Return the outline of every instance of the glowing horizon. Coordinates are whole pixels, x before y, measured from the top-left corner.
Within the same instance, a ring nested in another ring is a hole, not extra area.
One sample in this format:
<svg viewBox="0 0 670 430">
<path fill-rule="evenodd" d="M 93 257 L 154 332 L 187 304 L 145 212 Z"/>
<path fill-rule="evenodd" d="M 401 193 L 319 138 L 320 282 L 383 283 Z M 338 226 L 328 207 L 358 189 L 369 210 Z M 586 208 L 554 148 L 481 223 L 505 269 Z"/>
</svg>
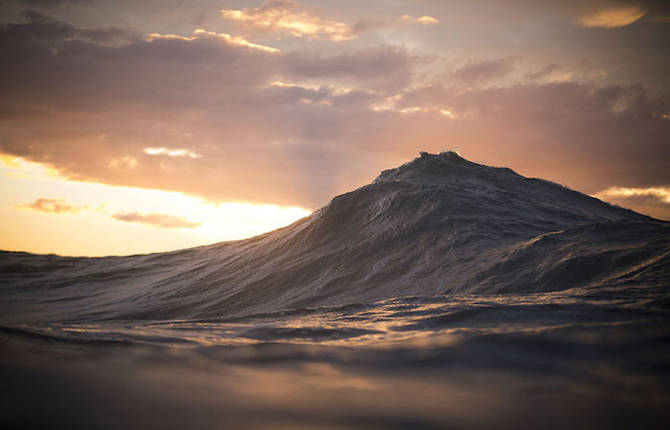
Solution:
<svg viewBox="0 0 670 430">
<path fill-rule="evenodd" d="M 17 251 L 68 256 L 92 256 L 123 255 L 167 251 L 251 237 L 285 226 L 312 213 L 304 208 L 244 202 L 208 202 L 201 198 L 174 192 L 70 180 L 62 177 L 53 169 L 43 164 L 4 155 L 0 159 L 0 187 L 3 191 L 0 203 L 0 222 L 2 229 L 0 250 Z"/>
</svg>

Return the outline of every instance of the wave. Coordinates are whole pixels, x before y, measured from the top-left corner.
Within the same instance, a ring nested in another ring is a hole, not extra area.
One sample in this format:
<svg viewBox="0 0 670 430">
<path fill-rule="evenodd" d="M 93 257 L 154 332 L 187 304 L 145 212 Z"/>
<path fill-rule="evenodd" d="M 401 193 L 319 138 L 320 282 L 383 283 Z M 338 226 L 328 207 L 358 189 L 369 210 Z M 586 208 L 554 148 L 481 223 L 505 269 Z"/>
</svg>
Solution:
<svg viewBox="0 0 670 430">
<path fill-rule="evenodd" d="M 525 178 L 508 169 L 477 165 L 452 153 L 426 154 L 398 168 L 385 171 L 371 184 L 334 198 L 328 205 L 290 226 L 252 238 L 166 253 L 104 258 L 79 258 L 0 252 L 0 425 L 4 428 L 303 428 L 310 429 L 567 428 L 667 428 L 670 397 L 668 362 L 670 346 L 670 224 L 611 205 L 545 180 Z"/>
<path fill-rule="evenodd" d="M 77 258 L 2 252 L 0 259 L 3 322 L 77 322 L 115 320 L 191 319 L 233 317 L 285 309 L 373 302 L 403 296 L 484 293 L 512 293 L 562 290 L 581 286 L 663 282 L 667 279 L 670 244 L 670 223 L 655 220 L 543 180 L 525 178 L 508 169 L 478 165 L 450 152 L 436 155 L 423 153 L 419 158 L 396 169 L 385 171 L 371 184 L 334 198 L 327 206 L 285 228 L 249 239 L 166 253 L 123 257 Z"/>
</svg>

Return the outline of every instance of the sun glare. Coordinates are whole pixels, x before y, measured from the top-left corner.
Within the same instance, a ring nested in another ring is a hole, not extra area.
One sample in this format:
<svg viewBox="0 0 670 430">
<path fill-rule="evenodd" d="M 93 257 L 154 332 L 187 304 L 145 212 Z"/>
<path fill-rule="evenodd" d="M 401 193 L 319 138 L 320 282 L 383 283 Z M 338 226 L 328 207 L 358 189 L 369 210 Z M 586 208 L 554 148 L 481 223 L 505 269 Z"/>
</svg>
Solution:
<svg viewBox="0 0 670 430">
<path fill-rule="evenodd" d="M 310 214 L 306 208 L 242 202 L 214 202 L 176 192 L 117 186 L 68 180 L 47 165 L 28 161 L 17 157 L 2 155 L 0 159 L 0 219 L 2 223 L 0 249 L 69 255 L 99 255 L 153 252 L 246 238 L 281 227 Z M 10 224 L 19 228 L 9 229 Z"/>
</svg>

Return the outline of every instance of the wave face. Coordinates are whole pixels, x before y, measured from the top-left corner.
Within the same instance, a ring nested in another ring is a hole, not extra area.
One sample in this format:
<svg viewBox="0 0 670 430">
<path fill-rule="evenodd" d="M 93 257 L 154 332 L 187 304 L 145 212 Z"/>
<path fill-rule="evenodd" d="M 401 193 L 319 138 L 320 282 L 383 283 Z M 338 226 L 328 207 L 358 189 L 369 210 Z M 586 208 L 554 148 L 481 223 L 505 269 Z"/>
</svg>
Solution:
<svg viewBox="0 0 670 430">
<path fill-rule="evenodd" d="M 616 282 L 643 282 L 664 276 L 670 247 L 670 225 L 598 200 L 547 181 L 522 177 L 508 169 L 477 165 L 449 152 L 437 155 L 426 154 L 398 168 L 385 171 L 371 184 L 334 198 L 329 205 L 287 227 L 250 239 L 168 253 L 123 257 L 95 258 L 66 258 L 3 252 L 0 258 L 1 279 L 4 296 L 18 298 L 4 308 L 3 319 L 40 322 L 78 322 L 110 320 L 221 318 L 307 307 L 369 302 L 405 296 L 482 293 L 516 293 L 560 290 Z"/>
<path fill-rule="evenodd" d="M 165 253 L 124 257 L 80 258 L 0 252 L 0 375 L 6 386 L 0 395 L 3 427 L 134 428 L 275 428 L 597 428 L 666 427 L 670 420 L 670 295 L 670 225 L 582 194 L 545 180 L 525 178 L 508 169 L 478 165 L 451 153 L 426 154 L 398 168 L 384 171 L 373 183 L 334 198 L 327 206 L 287 227 L 254 238 Z"/>
</svg>

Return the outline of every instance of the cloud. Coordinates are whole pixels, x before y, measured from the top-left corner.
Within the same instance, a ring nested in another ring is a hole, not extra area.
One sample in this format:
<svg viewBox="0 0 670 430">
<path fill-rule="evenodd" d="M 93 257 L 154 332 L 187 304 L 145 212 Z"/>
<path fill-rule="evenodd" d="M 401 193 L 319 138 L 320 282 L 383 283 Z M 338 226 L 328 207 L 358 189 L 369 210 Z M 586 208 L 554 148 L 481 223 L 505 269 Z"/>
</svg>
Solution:
<svg viewBox="0 0 670 430">
<path fill-rule="evenodd" d="M 370 181 L 381 170 L 408 160 L 419 150 L 456 149 L 477 162 L 510 166 L 523 174 L 548 178 L 593 194 L 625 178 L 630 187 L 651 187 L 670 183 L 669 149 L 670 121 L 662 117 L 670 112 L 669 94 L 639 85 L 604 85 L 599 81 L 547 82 L 555 70 L 534 70 L 535 75 L 506 87 L 501 84 L 512 75 L 524 78 L 523 62 L 515 57 L 486 58 L 455 66 L 436 56 L 420 56 L 407 48 L 385 45 L 317 52 L 285 49 L 274 54 L 204 32 L 171 37 L 136 38 L 114 46 L 66 36 L 79 30 L 63 23 L 29 21 L 0 27 L 0 93 L 0 152 L 43 163 L 70 179 L 182 192 L 213 201 L 242 201 L 318 208 L 334 195 Z"/>
<path fill-rule="evenodd" d="M 410 83 L 413 64 L 416 59 L 412 56 L 401 46 L 378 46 L 350 51 L 330 56 L 303 52 L 297 52 L 287 53 L 283 58 L 284 70 L 286 74 L 296 79 L 339 79 L 349 82 L 363 83 L 366 89 L 372 90 L 391 91 L 403 88 Z"/>
<path fill-rule="evenodd" d="M 66 3 L 81 3 L 85 1 L 86 0 L 17 0 L 20 2 L 27 3 L 25 4 L 32 5 L 58 5 Z"/>
<path fill-rule="evenodd" d="M 239 10 L 235 9 L 221 10 L 222 18 L 244 25 L 278 33 L 287 33 L 295 37 L 304 37 L 318 39 L 324 39 L 339 42 L 353 39 L 357 37 L 351 26 L 345 23 L 324 19 L 299 9 L 297 3 L 287 0 L 275 0 L 267 3 L 262 7 Z"/>
<path fill-rule="evenodd" d="M 55 7 L 65 5 L 75 5 L 83 3 L 86 1 L 93 1 L 91 0 L 4 0 L 10 3 L 15 3 L 21 5 L 32 7 Z"/>
<path fill-rule="evenodd" d="M 509 56 L 490 60 L 476 61 L 471 61 L 453 72 L 452 76 L 462 81 L 469 83 L 485 83 L 495 79 L 504 77 L 514 71 L 516 62 L 519 60 L 519 57 Z"/>
<path fill-rule="evenodd" d="M 165 155 L 171 157 L 183 157 L 198 158 L 202 157 L 201 155 L 189 150 L 185 149 L 168 149 L 164 147 L 150 147 L 144 149 L 144 152 L 149 155 Z"/>
<path fill-rule="evenodd" d="M 197 29 L 193 31 L 193 36 L 189 37 L 169 34 L 165 35 L 157 33 L 151 33 L 146 36 L 146 40 L 149 42 L 156 40 L 174 40 L 193 41 L 197 39 L 210 38 L 217 38 L 225 41 L 225 43 L 259 50 L 272 53 L 280 53 L 279 49 L 263 45 L 252 43 L 245 39 L 239 36 L 234 36 L 224 33 L 209 32 L 202 29 Z"/>
<path fill-rule="evenodd" d="M 600 199 L 626 207 L 636 208 L 650 215 L 660 219 L 670 220 L 670 186 L 647 187 L 646 188 L 610 187 L 593 195 Z"/>
<path fill-rule="evenodd" d="M 109 46 L 72 37 L 80 31 L 62 22 L 38 19 L 22 24 L 7 24 L 0 27 L 0 54 L 7 62 L 7 66 L 0 69 L 1 86 L 6 97 L 16 95 L 18 102 L 30 100 L 33 106 L 58 102 L 60 108 L 84 110 L 98 109 L 133 99 L 141 104 L 162 99 L 165 104 L 205 103 L 212 98 L 193 93 L 193 88 L 203 85 L 209 86 L 211 95 L 227 90 L 232 96 L 237 86 L 264 82 L 266 77 L 278 68 L 271 58 L 276 50 L 251 46 L 235 38 L 199 31 L 188 37 L 153 35 L 147 40 L 136 40 L 117 46 Z M 14 115 L 21 110 L 12 108 Z"/>
<path fill-rule="evenodd" d="M 645 18 L 647 21 L 668 22 L 670 15 L 670 4 L 665 0 L 564 0 L 547 5 L 551 9 L 556 9 L 560 11 L 567 12 L 573 22 L 584 27 L 612 29 L 628 26 Z"/>
<path fill-rule="evenodd" d="M 146 224 L 162 228 L 196 228 L 201 226 L 203 222 L 196 222 L 190 221 L 183 217 L 179 216 L 163 214 L 141 214 L 136 212 L 123 214 L 123 213 L 112 214 L 111 218 L 121 221 L 135 223 Z"/>
<path fill-rule="evenodd" d="M 653 198 L 653 199 L 666 204 L 670 204 L 670 187 L 633 188 L 617 187 L 611 187 L 596 194 L 597 198 L 624 198 L 647 197 Z"/>
<path fill-rule="evenodd" d="M 67 178 L 112 184 L 182 191 L 209 199 L 260 202 L 316 207 L 328 196 L 340 190 L 345 181 L 337 176 L 325 176 L 320 173 L 344 163 L 349 151 L 337 141 L 360 127 L 352 123 L 372 114 L 365 108 L 386 93 L 401 90 L 410 80 L 413 61 L 403 48 L 380 46 L 333 55 L 296 51 L 277 54 L 244 46 L 201 32 L 184 37 L 140 38 L 118 46 L 107 46 L 88 41 L 72 40 L 52 31 L 52 22 L 0 25 L 0 57 L 7 60 L 0 70 L 0 89 L 5 97 L 0 104 L 0 151 L 50 165 Z M 184 149 L 204 157 L 153 156 L 146 153 L 145 148 Z M 280 88 L 270 85 L 274 81 L 302 82 L 294 87 Z M 73 30 L 68 24 L 58 24 L 69 33 Z"/>
<path fill-rule="evenodd" d="M 360 21 L 350 25 L 346 23 L 323 19 L 300 8 L 297 3 L 289 0 L 277 0 L 268 2 L 261 7 L 244 9 L 226 9 L 221 11 L 221 16 L 225 19 L 247 27 L 279 34 L 288 34 L 294 37 L 327 40 L 339 42 L 355 39 L 363 32 L 393 26 L 402 23 L 413 23 L 427 26 L 439 24 L 440 20 L 431 16 L 414 17 L 409 15 L 402 15 L 399 19 L 370 21 Z"/>
<path fill-rule="evenodd" d="M 131 213 L 116 213 L 110 216 L 110 218 L 120 221 L 146 224 L 163 228 L 195 228 L 199 227 L 204 223 L 200 222 L 189 221 L 184 217 L 165 214 L 144 214 L 133 212 Z M 37 198 L 34 202 L 15 206 L 18 209 L 35 211 L 53 214 L 68 214 L 75 215 L 87 210 L 94 210 L 105 213 L 106 203 L 101 204 L 95 208 L 88 206 L 79 206 L 70 204 L 64 199 Z"/>
<path fill-rule="evenodd" d="M 436 18 L 429 16 L 413 17 L 409 15 L 402 15 L 400 19 L 405 22 L 411 22 L 418 23 L 422 25 L 435 25 L 439 24 L 440 21 Z"/>
<path fill-rule="evenodd" d="M 27 22 L 18 24 L 7 23 L 3 25 L 6 36 L 11 36 L 13 42 L 18 49 L 24 44 L 28 42 L 37 42 L 41 40 L 74 40 L 92 42 L 105 45 L 112 45 L 120 43 L 125 43 L 136 37 L 136 33 L 129 31 L 114 27 L 91 29 L 76 28 L 35 11 L 29 10 L 22 12 Z"/>
<path fill-rule="evenodd" d="M 353 26 L 354 31 L 358 34 L 375 30 L 387 29 L 405 24 L 416 24 L 426 26 L 433 26 L 441 23 L 438 19 L 431 16 L 414 17 L 409 15 L 403 15 L 396 19 L 378 20 L 361 20 L 356 22 Z"/>
<path fill-rule="evenodd" d="M 77 206 L 69 204 L 63 199 L 59 199 L 38 198 L 34 202 L 16 206 L 17 209 L 25 209 L 48 213 L 61 214 L 77 214 L 83 210 L 90 209 L 86 206 Z"/>
<path fill-rule="evenodd" d="M 258 87 L 278 78 L 364 81 L 371 88 L 406 85 L 411 65 L 408 53 L 402 48 L 384 46 L 358 50 L 331 56 L 309 52 L 293 52 L 277 56 L 275 48 L 259 49 L 240 42 L 239 38 L 227 37 L 201 30 L 187 36 L 151 34 L 147 39 L 134 40 L 119 46 L 107 46 L 89 41 L 73 40 L 71 35 L 79 31 L 63 22 L 39 20 L 21 24 L 0 25 L 0 55 L 7 60 L 0 70 L 0 88 L 5 96 L 0 106 L 0 112 L 15 116 L 28 109 L 34 110 L 57 103 L 59 108 L 92 111 L 135 99 L 137 107 L 158 102 L 165 106 L 198 106 L 210 108 L 236 102 L 254 100 Z M 1 109 L 14 96 L 12 109 Z M 22 103 L 30 99 L 30 107 Z"/>
<path fill-rule="evenodd" d="M 578 23 L 585 27 L 610 28 L 624 27 L 637 21 L 644 17 L 647 11 L 639 6 L 631 5 L 609 7 L 583 15 L 578 18 Z"/>
<path fill-rule="evenodd" d="M 528 72 L 524 75 L 527 81 L 537 81 L 545 78 L 550 77 L 561 67 L 556 64 L 549 64 L 539 69 Z"/>
</svg>

